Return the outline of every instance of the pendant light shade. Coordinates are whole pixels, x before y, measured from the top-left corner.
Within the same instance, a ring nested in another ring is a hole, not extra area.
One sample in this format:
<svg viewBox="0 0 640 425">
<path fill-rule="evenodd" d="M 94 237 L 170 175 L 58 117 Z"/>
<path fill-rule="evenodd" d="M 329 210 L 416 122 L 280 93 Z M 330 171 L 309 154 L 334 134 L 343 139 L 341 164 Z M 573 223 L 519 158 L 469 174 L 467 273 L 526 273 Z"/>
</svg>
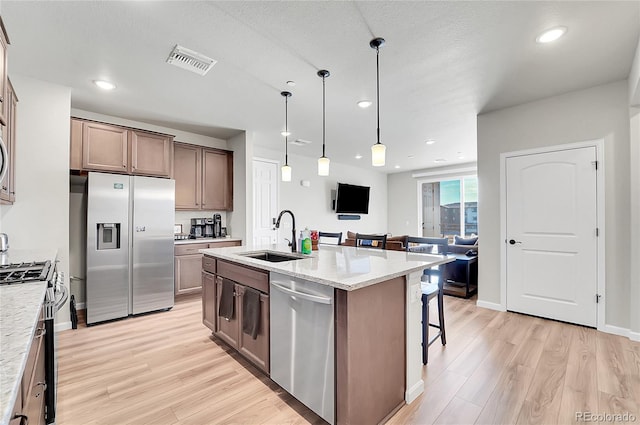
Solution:
<svg viewBox="0 0 640 425">
<path fill-rule="evenodd" d="M 318 176 L 329 176 L 330 159 L 325 156 L 325 94 L 325 79 L 330 76 L 330 72 L 327 70 L 321 70 L 317 72 L 318 76 L 322 78 L 323 87 L 322 108 L 323 111 L 322 116 L 322 156 L 318 160 Z"/>
<path fill-rule="evenodd" d="M 376 70 L 377 114 L 377 142 L 371 147 L 372 155 L 372 166 L 385 166 L 386 146 L 380 142 L 380 123 L 379 78 L 379 48 L 384 44 L 385 40 L 382 38 L 375 38 L 370 41 L 370 47 L 376 49 Z"/>
<path fill-rule="evenodd" d="M 285 99 L 285 129 L 284 133 L 285 139 L 285 164 L 281 168 L 281 180 L 284 182 L 290 182 L 292 175 L 292 170 L 288 163 L 288 137 L 289 133 L 288 128 L 288 98 L 292 96 L 291 92 L 286 91 L 282 91 L 281 94 Z"/>
</svg>

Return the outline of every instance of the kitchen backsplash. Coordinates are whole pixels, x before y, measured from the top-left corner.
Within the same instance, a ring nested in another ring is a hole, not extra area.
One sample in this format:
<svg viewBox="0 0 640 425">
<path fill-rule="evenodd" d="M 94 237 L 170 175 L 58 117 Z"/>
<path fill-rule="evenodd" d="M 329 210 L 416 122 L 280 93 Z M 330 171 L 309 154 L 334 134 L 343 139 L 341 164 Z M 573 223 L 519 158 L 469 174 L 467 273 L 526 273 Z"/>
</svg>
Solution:
<svg viewBox="0 0 640 425">
<path fill-rule="evenodd" d="M 175 211 L 175 224 L 182 224 L 183 232 L 188 234 L 190 232 L 191 220 L 193 218 L 212 218 L 215 213 L 220 213 L 222 220 L 222 227 L 227 227 L 227 219 L 226 212 L 208 211 L 185 211 L 181 210 L 179 211 Z"/>
</svg>

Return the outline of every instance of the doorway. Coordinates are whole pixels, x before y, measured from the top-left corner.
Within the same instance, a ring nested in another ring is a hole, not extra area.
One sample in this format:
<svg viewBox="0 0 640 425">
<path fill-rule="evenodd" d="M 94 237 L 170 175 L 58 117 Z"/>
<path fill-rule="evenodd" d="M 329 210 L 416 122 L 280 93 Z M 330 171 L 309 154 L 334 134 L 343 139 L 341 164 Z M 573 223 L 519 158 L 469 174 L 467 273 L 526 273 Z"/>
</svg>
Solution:
<svg viewBox="0 0 640 425">
<path fill-rule="evenodd" d="M 254 158 L 253 163 L 253 242 L 254 246 L 273 244 L 277 242 L 277 232 L 274 228 L 275 219 L 278 213 L 278 176 L 279 162 L 271 160 Z"/>
<path fill-rule="evenodd" d="M 603 254 L 603 226 L 599 225 L 603 219 L 602 171 L 598 169 L 601 147 L 596 141 L 502 155 L 502 224 L 503 228 L 502 273 L 503 302 L 507 310 L 593 327 L 597 326 L 604 313 L 602 273 L 604 269 Z"/>
</svg>

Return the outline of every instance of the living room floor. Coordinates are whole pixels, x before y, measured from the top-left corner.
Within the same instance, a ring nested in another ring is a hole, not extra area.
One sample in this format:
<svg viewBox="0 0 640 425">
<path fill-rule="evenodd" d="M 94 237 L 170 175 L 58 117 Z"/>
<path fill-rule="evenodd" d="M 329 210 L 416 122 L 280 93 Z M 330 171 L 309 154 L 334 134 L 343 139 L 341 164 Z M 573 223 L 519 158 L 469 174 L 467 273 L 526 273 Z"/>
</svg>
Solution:
<svg viewBox="0 0 640 425">
<path fill-rule="evenodd" d="M 430 348 L 429 363 L 424 369 L 425 391 L 415 402 L 399 410 L 389 423 L 405 424 L 576 423 L 576 412 L 632 414 L 640 421 L 640 343 L 581 327 L 518 314 L 493 311 L 475 307 L 475 298 L 468 300 L 445 296 L 447 347 L 435 342 Z M 199 295 L 176 299 L 176 306 L 169 312 L 147 315 L 88 328 L 81 323 L 78 329 L 59 333 L 59 377 L 57 421 L 58 425 L 171 424 L 321 424 L 323 420 L 286 393 L 245 360 L 214 338 L 201 322 L 201 303 Z"/>
</svg>

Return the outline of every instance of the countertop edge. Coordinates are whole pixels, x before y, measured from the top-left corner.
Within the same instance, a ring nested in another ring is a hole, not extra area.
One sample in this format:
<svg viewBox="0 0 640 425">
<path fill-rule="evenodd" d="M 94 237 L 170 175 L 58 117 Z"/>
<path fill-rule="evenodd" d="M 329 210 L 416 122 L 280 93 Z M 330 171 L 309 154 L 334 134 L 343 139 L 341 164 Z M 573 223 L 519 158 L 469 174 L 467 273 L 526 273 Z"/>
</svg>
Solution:
<svg viewBox="0 0 640 425">
<path fill-rule="evenodd" d="M 174 245 L 185 245 L 189 244 L 208 243 L 213 243 L 232 242 L 243 241 L 239 238 L 224 238 L 208 238 L 192 239 L 178 240 L 174 240 Z"/>
</svg>

